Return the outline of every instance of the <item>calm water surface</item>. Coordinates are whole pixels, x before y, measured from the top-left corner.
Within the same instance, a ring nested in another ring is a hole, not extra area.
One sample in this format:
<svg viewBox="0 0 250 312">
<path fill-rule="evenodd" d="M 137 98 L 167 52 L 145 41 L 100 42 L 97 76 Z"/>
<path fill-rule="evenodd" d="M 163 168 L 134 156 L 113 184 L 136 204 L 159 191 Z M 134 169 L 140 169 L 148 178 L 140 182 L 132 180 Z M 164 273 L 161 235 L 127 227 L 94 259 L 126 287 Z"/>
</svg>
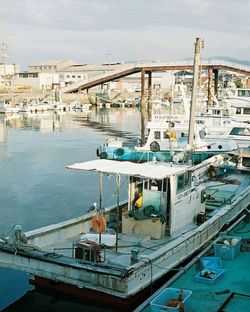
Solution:
<svg viewBox="0 0 250 312">
<path fill-rule="evenodd" d="M 22 225 L 24 231 L 26 231 L 82 215 L 94 201 L 98 201 L 98 176 L 93 173 L 82 172 L 65 169 L 66 166 L 74 163 L 97 159 L 96 152 L 97 146 L 103 143 L 105 139 L 112 137 L 121 137 L 125 139 L 140 137 L 140 112 L 132 107 L 127 109 L 93 110 L 89 113 L 48 113 L 28 115 L 6 116 L 0 115 L 0 235 L 9 236 L 13 235 L 13 225 L 18 224 Z M 54 298 L 40 294 L 32 289 L 28 282 L 29 276 L 23 273 L 6 269 L 0 267 L 0 310 L 15 311 L 64 311 L 105 311 L 86 305 L 64 301 L 60 298 Z M 103 180 L 104 193 L 103 204 L 109 206 L 117 200 L 114 195 L 115 184 L 112 178 L 107 178 Z M 121 199 L 126 197 L 126 185 L 121 194 Z M 26 293 L 26 295 L 15 303 L 10 305 Z"/>
</svg>

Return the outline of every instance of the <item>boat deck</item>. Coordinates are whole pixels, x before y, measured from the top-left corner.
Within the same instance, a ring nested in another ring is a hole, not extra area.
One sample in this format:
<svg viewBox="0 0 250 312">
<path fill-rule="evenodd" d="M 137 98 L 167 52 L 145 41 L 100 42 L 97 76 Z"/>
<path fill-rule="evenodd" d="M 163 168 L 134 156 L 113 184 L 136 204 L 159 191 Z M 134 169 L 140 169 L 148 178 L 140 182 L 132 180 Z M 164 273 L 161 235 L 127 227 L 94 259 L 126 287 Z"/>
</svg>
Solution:
<svg viewBox="0 0 250 312">
<path fill-rule="evenodd" d="M 149 256 L 158 250 L 167 243 L 179 237 L 188 236 L 199 225 L 190 224 L 183 228 L 173 236 L 169 236 L 167 232 L 161 239 L 154 239 L 150 238 L 150 235 L 132 233 L 126 234 L 118 233 L 118 239 L 117 250 L 114 242 L 113 245 L 102 250 L 102 262 L 109 265 L 124 269 L 128 269 L 131 265 L 131 249 L 136 248 L 140 257 L 145 257 Z M 236 181 L 236 183 L 231 184 L 227 184 L 226 179 L 222 181 L 211 180 L 206 183 L 206 187 L 210 186 L 211 195 L 210 199 L 207 199 L 206 208 L 206 212 L 207 218 L 210 218 L 233 200 L 234 196 L 241 192 L 246 186 L 245 184 L 248 183 L 248 177 L 245 181 L 241 174 L 241 184 L 237 183 L 237 177 L 241 173 L 236 174 L 227 176 L 227 181 L 231 180 Z M 77 242 L 86 240 L 86 236 L 89 234 L 96 238 L 92 239 L 98 243 L 99 239 L 98 235 L 94 232 L 89 232 L 87 235 L 81 234 L 45 247 L 42 249 L 50 254 L 55 252 L 66 257 L 74 257 L 75 250 Z M 102 236 L 102 241 L 100 242 L 105 244 L 105 235 L 112 236 L 112 241 L 115 242 L 115 230 L 107 230 Z"/>
<path fill-rule="evenodd" d="M 143 235 L 132 233 L 130 234 L 119 234 L 118 243 L 118 247 L 117 252 L 115 245 L 105 248 L 105 263 L 108 264 L 123 268 L 129 268 L 131 265 L 131 249 L 134 247 L 138 248 L 139 253 L 145 255 L 149 255 L 157 250 L 161 245 L 165 245 L 172 238 L 165 236 L 160 239 L 150 239 L 150 236 Z M 65 241 L 48 246 L 43 249 L 50 253 L 56 252 L 64 256 L 68 257 L 72 257 L 75 249 L 74 245 L 78 242 L 85 241 L 80 239 L 82 235 L 79 235 Z M 96 235 L 97 234 L 93 232 L 88 234 Z M 105 236 L 106 233 L 102 234 Z"/>
<path fill-rule="evenodd" d="M 222 259 L 222 267 L 225 271 L 224 274 L 212 283 L 203 283 L 195 279 L 196 274 L 201 271 L 200 260 L 204 257 L 214 257 L 214 247 L 201 257 L 198 256 L 191 267 L 180 276 L 160 289 L 143 304 L 134 311 L 139 312 L 139 311 L 148 312 L 152 311 L 150 302 L 166 288 L 172 288 L 188 290 L 192 292 L 191 297 L 191 309 L 187 312 L 213 312 L 220 311 L 229 312 L 249 311 L 250 297 L 250 273 L 249 269 L 250 257 L 250 223 L 241 223 L 228 233 L 225 235 L 235 237 L 241 237 L 241 247 L 240 252 L 234 259 L 230 260 Z M 154 306 L 155 310 L 154 311 L 161 311 L 159 307 Z"/>
</svg>

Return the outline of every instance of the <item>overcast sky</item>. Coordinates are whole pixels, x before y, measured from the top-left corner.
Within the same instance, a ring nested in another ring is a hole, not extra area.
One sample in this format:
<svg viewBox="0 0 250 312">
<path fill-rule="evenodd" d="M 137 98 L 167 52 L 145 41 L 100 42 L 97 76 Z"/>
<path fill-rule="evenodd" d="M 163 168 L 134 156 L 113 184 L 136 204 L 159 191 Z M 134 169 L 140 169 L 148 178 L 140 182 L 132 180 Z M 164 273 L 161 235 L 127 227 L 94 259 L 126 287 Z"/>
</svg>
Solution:
<svg viewBox="0 0 250 312">
<path fill-rule="evenodd" d="M 6 62 L 20 64 L 22 69 L 26 69 L 27 66 L 43 60 L 54 60 L 71 59 L 79 63 L 99 64 L 106 62 L 111 58 L 113 62 L 146 60 L 163 61 L 177 61 L 193 56 L 195 38 L 200 37 L 204 39 L 205 47 L 202 53 L 203 57 L 226 56 L 250 60 L 250 0 L 94 0 L 0 0 L 0 26 L 1 32 L 0 41 L 8 44 L 8 57 Z"/>
</svg>

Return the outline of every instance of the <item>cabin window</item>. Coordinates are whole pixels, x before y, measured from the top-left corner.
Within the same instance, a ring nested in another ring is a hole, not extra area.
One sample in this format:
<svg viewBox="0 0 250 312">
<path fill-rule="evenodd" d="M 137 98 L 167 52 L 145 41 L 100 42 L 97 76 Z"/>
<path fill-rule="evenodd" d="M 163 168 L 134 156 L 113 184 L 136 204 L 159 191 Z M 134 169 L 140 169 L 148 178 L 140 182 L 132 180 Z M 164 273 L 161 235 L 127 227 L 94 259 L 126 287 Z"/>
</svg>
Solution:
<svg viewBox="0 0 250 312">
<path fill-rule="evenodd" d="M 243 128 L 235 127 L 231 130 L 230 135 L 237 135 L 250 136 L 250 129 L 248 128 Z"/>
<path fill-rule="evenodd" d="M 205 121 L 203 120 L 197 120 L 197 124 L 205 124 Z"/>
<path fill-rule="evenodd" d="M 151 180 L 145 180 L 144 183 L 144 189 L 147 190 L 158 190 L 158 184 L 156 180 L 152 179 L 153 180 L 149 179 Z"/>
<path fill-rule="evenodd" d="M 145 180 L 144 183 L 143 189 L 153 191 L 161 191 L 166 192 L 167 187 L 166 180 L 166 179 L 161 180 L 155 179 L 148 179 L 150 180 Z"/>
<path fill-rule="evenodd" d="M 243 114 L 247 115 L 250 114 L 250 108 L 243 108 Z"/>
<path fill-rule="evenodd" d="M 250 90 L 238 90 L 238 96 L 243 97 L 249 97 L 250 95 Z"/>
<path fill-rule="evenodd" d="M 190 188 L 191 183 L 189 182 L 191 182 L 190 177 L 190 173 L 186 172 L 186 173 L 178 175 L 177 178 L 177 194 L 178 194 L 184 191 L 189 188 Z"/>
<path fill-rule="evenodd" d="M 169 131 L 164 131 L 163 134 L 163 138 L 165 139 L 169 139 Z"/>
<path fill-rule="evenodd" d="M 241 114 L 241 109 L 239 108 L 236 109 L 236 114 Z"/>
<path fill-rule="evenodd" d="M 161 139 L 161 132 L 159 131 L 155 131 L 154 134 L 154 139 Z"/>
</svg>

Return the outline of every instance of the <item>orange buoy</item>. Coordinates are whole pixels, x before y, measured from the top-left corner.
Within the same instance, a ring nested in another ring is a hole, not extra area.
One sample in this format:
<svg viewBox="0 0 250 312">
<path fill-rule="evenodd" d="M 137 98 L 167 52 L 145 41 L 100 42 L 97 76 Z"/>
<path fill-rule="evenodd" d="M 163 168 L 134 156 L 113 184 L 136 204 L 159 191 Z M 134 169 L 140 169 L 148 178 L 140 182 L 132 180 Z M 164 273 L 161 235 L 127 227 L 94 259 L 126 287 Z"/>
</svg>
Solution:
<svg viewBox="0 0 250 312">
<path fill-rule="evenodd" d="M 105 231 L 106 229 L 106 220 L 104 216 L 100 214 L 96 214 L 98 215 L 93 216 L 92 221 L 92 226 L 94 230 L 98 233 L 101 233 Z"/>
</svg>

